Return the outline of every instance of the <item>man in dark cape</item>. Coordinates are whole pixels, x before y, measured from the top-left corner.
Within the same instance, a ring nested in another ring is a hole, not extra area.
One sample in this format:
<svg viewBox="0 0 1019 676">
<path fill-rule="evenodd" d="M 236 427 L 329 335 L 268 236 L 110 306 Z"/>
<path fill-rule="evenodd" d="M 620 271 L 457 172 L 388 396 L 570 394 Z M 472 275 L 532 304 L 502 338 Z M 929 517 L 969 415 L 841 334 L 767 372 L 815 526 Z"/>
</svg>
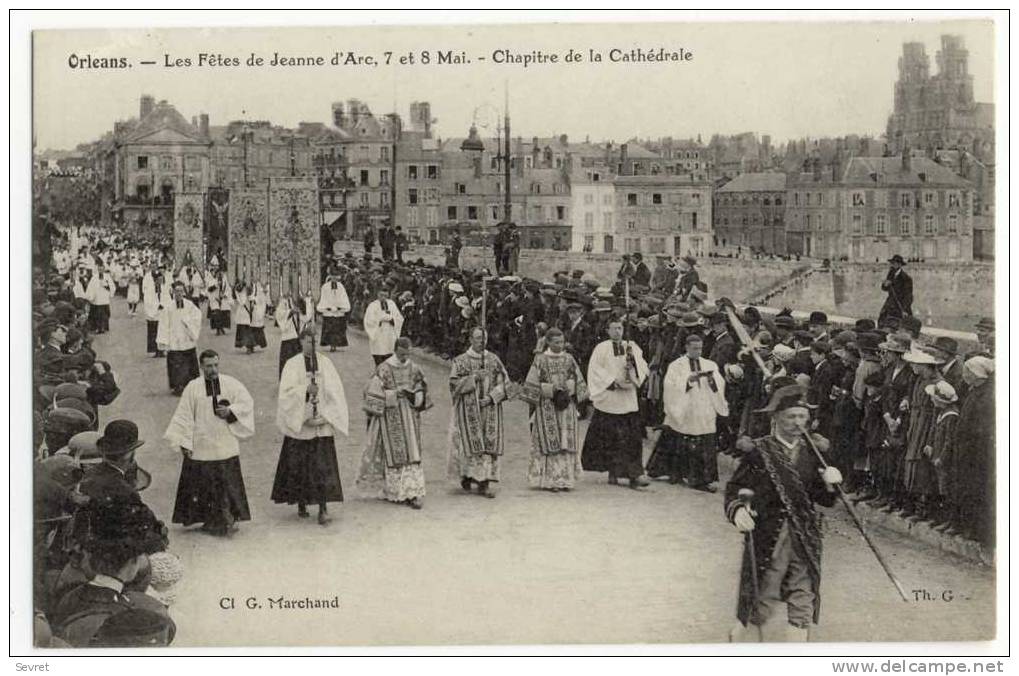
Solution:
<svg viewBox="0 0 1019 676">
<path fill-rule="evenodd" d="M 774 425 L 772 434 L 755 440 L 744 437 L 738 442 L 743 455 L 725 490 L 725 515 L 742 533 L 752 533 L 744 550 L 736 615 L 743 629 L 750 623 L 760 627 L 760 637 L 765 640 L 807 640 L 809 626 L 818 622 L 820 609 L 821 533 L 819 517 L 814 505 L 832 506 L 836 497 L 836 485 L 843 481 L 840 472 L 832 467 L 824 468 L 804 437 L 810 411 L 803 386 L 789 385 L 776 390 L 763 412 L 771 413 Z M 755 604 L 750 545 L 753 549 L 759 593 Z M 828 447 L 827 439 L 814 434 L 814 443 L 822 450 Z M 749 504 L 739 493 L 745 488 L 753 492 Z M 782 605 L 786 605 L 786 618 L 778 613 Z"/>
<path fill-rule="evenodd" d="M 882 290 L 887 291 L 888 296 L 879 314 L 879 323 L 887 317 L 903 318 L 912 315 L 913 289 L 912 278 L 902 269 L 905 264 L 904 258 L 897 254 L 889 258 L 890 270 L 881 285 Z"/>
</svg>

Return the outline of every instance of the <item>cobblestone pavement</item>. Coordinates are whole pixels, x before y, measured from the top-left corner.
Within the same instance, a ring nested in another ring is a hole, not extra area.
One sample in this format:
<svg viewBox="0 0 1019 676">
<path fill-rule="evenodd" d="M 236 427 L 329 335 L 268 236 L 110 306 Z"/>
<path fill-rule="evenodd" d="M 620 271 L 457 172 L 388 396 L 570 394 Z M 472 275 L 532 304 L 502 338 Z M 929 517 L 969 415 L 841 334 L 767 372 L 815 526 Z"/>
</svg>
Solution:
<svg viewBox="0 0 1019 676">
<path fill-rule="evenodd" d="M 556 643 L 722 643 L 733 625 L 741 536 L 723 520 L 721 498 L 658 482 L 642 492 L 606 485 L 604 475 L 587 473 L 574 492 L 555 494 L 528 489 L 525 478 L 529 446 L 525 405 L 517 401 L 508 405 L 507 442 L 497 500 L 466 495 L 445 475 L 449 408 L 446 370 L 433 359 L 420 359 L 432 389 L 436 407 L 424 415 L 424 462 L 429 491 L 422 511 L 358 496 L 354 483 L 366 427 L 359 397 L 373 366 L 363 334 L 350 330 L 351 346 L 330 355 L 344 381 L 351 415 L 350 437 L 338 439 L 337 448 L 346 501 L 331 508 L 335 521 L 326 527 L 297 517 L 295 508 L 271 504 L 269 495 L 282 437 L 274 423 L 279 332 L 268 326 L 269 349 L 249 356 L 233 348 L 233 335 L 216 337 L 205 325 L 199 347 L 219 350 L 223 372 L 241 378 L 256 400 L 256 437 L 242 444 L 241 460 L 253 516 L 231 539 L 216 539 L 195 529 L 171 528 L 171 545 L 187 569 L 173 613 L 179 627 L 175 645 L 303 645 Z M 875 536 L 907 590 L 924 589 L 938 600 L 903 603 L 840 507 L 828 520 L 823 563 L 822 618 L 813 638 L 831 641 L 977 640 L 994 634 L 994 572 L 889 533 Z M 109 334 L 98 337 L 95 349 L 119 374 L 123 394 L 101 413 L 103 423 L 120 416 L 134 419 L 147 441 L 136 457 L 154 478 L 143 497 L 163 520 L 170 521 L 181 456 L 161 439 L 177 400 L 168 391 L 164 360 L 146 356 L 144 317 L 126 318 L 126 305 L 117 299 Z M 338 609 L 271 609 L 268 598 L 338 598 Z"/>
</svg>

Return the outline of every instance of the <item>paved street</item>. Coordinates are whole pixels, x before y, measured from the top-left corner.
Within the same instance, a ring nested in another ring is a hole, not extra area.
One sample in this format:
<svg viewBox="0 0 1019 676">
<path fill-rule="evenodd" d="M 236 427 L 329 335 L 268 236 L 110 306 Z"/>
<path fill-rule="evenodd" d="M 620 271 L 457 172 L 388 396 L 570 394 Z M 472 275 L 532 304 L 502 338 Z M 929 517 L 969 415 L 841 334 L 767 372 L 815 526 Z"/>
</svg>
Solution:
<svg viewBox="0 0 1019 676">
<path fill-rule="evenodd" d="M 186 564 L 185 581 L 172 612 L 179 626 L 175 645 L 293 645 L 722 642 L 733 623 L 741 537 L 723 520 L 721 498 L 657 482 L 646 493 L 605 485 L 604 475 L 588 474 L 574 492 L 561 495 L 527 489 L 525 474 L 529 449 L 525 406 L 517 401 L 508 405 L 507 448 L 497 500 L 465 495 L 445 474 L 449 401 L 445 368 L 423 359 L 436 407 L 424 415 L 425 469 L 429 491 L 422 511 L 358 496 L 354 483 L 366 426 L 359 396 L 373 365 L 362 333 L 351 330 L 351 347 L 331 355 L 345 383 L 351 416 L 351 436 L 337 444 L 346 502 L 331 508 L 335 519 L 327 528 L 297 517 L 295 508 L 271 504 L 269 494 L 282 437 L 274 424 L 279 331 L 268 326 L 269 350 L 249 356 L 233 348 L 233 335 L 214 337 L 206 321 L 199 347 L 219 350 L 223 372 L 241 378 L 256 400 L 256 438 L 242 445 L 242 464 L 253 516 L 231 539 L 217 539 L 194 529 L 171 528 L 171 547 Z M 927 589 L 938 600 L 904 604 L 847 518 L 834 510 L 825 539 L 822 620 L 815 639 L 849 641 L 982 639 L 994 633 L 994 573 L 922 546 L 880 534 L 876 537 L 907 589 Z M 120 298 L 113 307 L 112 332 L 97 339 L 95 348 L 119 375 L 123 394 L 101 413 L 103 423 L 124 416 L 136 421 L 147 443 L 138 451 L 138 462 L 154 476 L 143 497 L 163 519 L 169 522 L 181 457 L 160 438 L 177 402 L 168 391 L 165 362 L 145 355 L 145 318 L 128 318 Z M 267 598 L 340 598 L 337 610 L 269 610 Z M 235 610 L 219 609 L 222 596 L 235 598 Z M 246 598 L 253 597 L 262 608 L 245 609 Z M 947 589 L 954 601 L 939 600 Z"/>
</svg>

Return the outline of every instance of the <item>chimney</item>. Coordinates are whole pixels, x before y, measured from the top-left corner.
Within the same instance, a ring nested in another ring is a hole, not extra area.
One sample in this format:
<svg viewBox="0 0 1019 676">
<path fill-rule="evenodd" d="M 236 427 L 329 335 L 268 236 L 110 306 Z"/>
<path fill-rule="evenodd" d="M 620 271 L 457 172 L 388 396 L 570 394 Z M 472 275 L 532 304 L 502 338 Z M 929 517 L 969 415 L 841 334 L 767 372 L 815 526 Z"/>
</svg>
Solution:
<svg viewBox="0 0 1019 676">
<path fill-rule="evenodd" d="M 911 151 L 908 144 L 904 144 L 902 151 L 901 162 L 902 170 L 905 172 L 910 172 L 912 169 L 912 164 Z"/>
<path fill-rule="evenodd" d="M 568 138 L 567 134 L 563 134 L 559 136 L 559 141 L 560 145 L 565 146 L 569 145 L 568 144 Z"/>
<path fill-rule="evenodd" d="M 332 102 L 332 121 L 334 126 L 341 129 L 344 125 L 345 120 L 344 113 L 344 106 L 343 102 Z"/>
<path fill-rule="evenodd" d="M 821 161 L 819 157 L 814 157 L 812 161 L 813 181 L 820 181 L 822 176 L 821 167 Z"/>
<path fill-rule="evenodd" d="M 359 121 L 361 114 L 361 104 L 359 100 L 355 99 L 349 99 L 347 103 L 347 107 L 350 118 L 350 126 L 356 126 Z"/>
<path fill-rule="evenodd" d="M 628 158 L 628 143 L 623 143 L 620 147 L 620 163 L 622 166 L 622 171 L 628 175 L 630 173 L 626 166 Z"/>
<path fill-rule="evenodd" d="M 473 159 L 474 176 L 476 180 L 482 178 L 482 159 L 480 155 L 476 155 Z"/>
<path fill-rule="evenodd" d="M 840 180 L 843 161 L 843 152 L 842 143 L 840 142 L 837 146 L 833 160 L 831 169 L 832 171 L 832 181 L 837 182 Z"/>
<path fill-rule="evenodd" d="M 154 98 L 150 95 L 142 95 L 140 98 L 139 119 L 142 119 L 151 113 L 154 108 Z"/>
<path fill-rule="evenodd" d="M 199 130 L 200 134 L 204 137 L 209 137 L 209 115 L 206 113 L 201 113 L 199 116 Z"/>
</svg>

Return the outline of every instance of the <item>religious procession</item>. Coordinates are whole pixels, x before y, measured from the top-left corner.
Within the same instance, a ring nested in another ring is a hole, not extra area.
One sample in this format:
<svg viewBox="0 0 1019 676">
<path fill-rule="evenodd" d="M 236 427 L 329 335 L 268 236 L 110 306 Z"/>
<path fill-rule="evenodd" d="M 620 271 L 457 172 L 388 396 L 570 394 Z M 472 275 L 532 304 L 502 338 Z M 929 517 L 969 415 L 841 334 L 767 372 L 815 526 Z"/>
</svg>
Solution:
<svg viewBox="0 0 1019 676">
<path fill-rule="evenodd" d="M 36 638 L 53 647 L 167 646 L 177 631 L 170 610 L 184 573 L 171 544 L 172 528 L 196 528 L 216 538 L 230 538 L 252 517 L 241 450 L 266 431 L 255 426 L 256 397 L 236 374 L 238 363 L 268 351 L 276 373 L 275 426 L 283 436 L 269 499 L 326 528 L 345 498 L 337 456 L 338 444 L 353 432 L 354 407 L 367 426 L 355 485 L 361 495 L 421 510 L 426 500 L 424 423 L 439 398 L 449 401 L 444 474 L 463 493 L 497 500 L 508 454 L 527 453 L 526 485 L 537 492 L 576 493 L 595 479 L 645 494 L 653 483 L 717 495 L 719 520 L 746 537 L 732 640 L 806 640 L 821 614 L 821 508 L 865 504 L 992 546 L 994 527 L 994 320 L 977 324 L 978 345 L 963 346 L 950 337 L 928 337 L 911 311 L 913 291 L 905 260 L 893 255 L 882 287 L 889 299 L 875 315 L 842 326 L 817 310 L 800 322 L 788 308 L 771 315 L 712 294 L 693 257 L 660 258 L 652 271 L 639 253 L 623 257 L 615 280 L 596 280 L 582 270 L 562 270 L 546 281 L 518 276 L 514 258 L 496 250 L 497 270 L 461 268 L 459 237 L 450 244 L 445 267 L 405 260 L 406 239 L 384 227 L 382 257 L 349 253 L 306 261 L 292 231 L 286 264 L 180 247 L 180 239 L 145 238 L 106 228 L 67 226 L 54 235 L 50 265 L 33 278 Z M 117 366 L 101 359 L 92 346 L 110 327 L 111 306 L 145 319 L 145 342 L 130 347 L 139 359 L 165 360 L 167 411 L 161 439 L 141 439 L 137 422 L 102 415 L 120 393 Z M 145 443 L 167 445 L 180 455 L 180 472 L 169 524 L 143 496 L 153 478 L 135 459 Z M 371 375 L 366 382 L 350 382 L 333 361 L 350 350 L 352 329 L 367 336 Z M 507 448 L 507 411 L 526 406 L 530 448 Z M 426 357 L 448 364 L 448 382 L 429 382 L 420 360 Z M 858 519 L 861 532 L 901 595 L 901 585 Z M 208 348 L 208 337 L 232 334 L 232 352 Z M 721 456 L 735 468 L 727 478 L 720 473 Z M 514 246 L 509 232 L 496 247 Z"/>
</svg>

